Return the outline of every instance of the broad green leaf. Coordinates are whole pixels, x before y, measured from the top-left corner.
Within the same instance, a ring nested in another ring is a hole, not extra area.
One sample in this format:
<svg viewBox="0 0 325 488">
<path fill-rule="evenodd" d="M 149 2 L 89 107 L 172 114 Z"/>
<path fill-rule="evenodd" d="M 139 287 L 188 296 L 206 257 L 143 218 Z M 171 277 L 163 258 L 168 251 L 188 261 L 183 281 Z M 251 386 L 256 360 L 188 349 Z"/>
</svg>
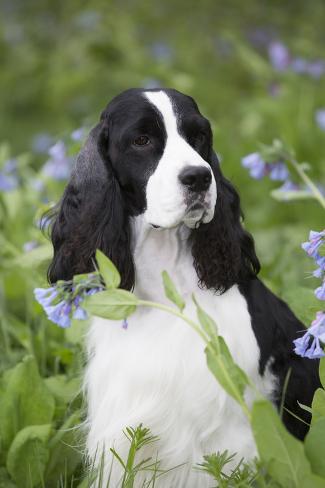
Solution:
<svg viewBox="0 0 325 488">
<path fill-rule="evenodd" d="M 166 271 L 163 271 L 162 274 L 163 281 L 165 293 L 169 300 L 173 302 L 179 309 L 182 312 L 185 307 L 185 303 L 183 299 L 179 293 L 178 292 L 175 286 L 170 277 Z"/>
<path fill-rule="evenodd" d="M 68 379 L 66 375 L 60 374 L 62 375 L 54 375 L 50 377 L 45 379 L 45 383 L 48 388 L 51 392 L 57 401 L 62 402 L 66 404 L 70 403 L 79 393 L 81 388 L 80 379 L 79 377 Z"/>
<path fill-rule="evenodd" d="M 51 422 L 53 416 L 55 404 L 53 396 L 40 376 L 37 367 L 35 359 L 31 356 L 27 356 L 11 370 L 7 371 L 3 379 L 4 394 L 2 396 L 0 404 L 0 437 L 2 440 L 2 448 L 6 450 L 17 432 L 27 426 L 46 424 Z"/>
<path fill-rule="evenodd" d="M 51 424 L 46 425 L 34 425 L 28 426 L 18 432 L 11 445 L 8 453 L 7 462 L 7 469 L 13 479 L 19 488 L 28 488 L 37 486 L 44 481 L 44 471 L 49 458 L 49 451 L 47 445 L 51 430 Z"/>
<path fill-rule="evenodd" d="M 325 418 L 325 390 L 321 388 L 318 388 L 315 393 L 313 398 L 312 405 L 312 425 L 321 418 Z"/>
<path fill-rule="evenodd" d="M 207 358 L 207 363 L 210 370 L 221 385 L 227 392 L 230 395 L 239 403 L 243 401 L 244 388 L 249 385 L 249 379 L 243 370 L 234 362 L 232 357 L 224 340 L 221 336 L 218 336 L 210 341 L 207 348 L 205 350 Z"/>
<path fill-rule="evenodd" d="M 309 488 L 313 487 L 318 488 L 325 487 L 325 481 L 312 474 L 309 462 L 304 452 L 303 444 L 295 438 L 286 430 L 272 404 L 265 400 L 261 400 L 254 403 L 252 410 L 252 418 L 251 423 L 260 458 L 263 463 L 265 463 L 270 474 L 278 483 L 287 488 Z"/>
<path fill-rule="evenodd" d="M 131 293 L 125 290 L 117 289 L 112 289 L 106 291 L 100 292 L 91 296 L 87 297 L 84 303 L 84 308 L 91 314 L 101 317 L 113 320 L 118 320 L 126 318 L 135 311 L 138 301 L 136 297 Z"/>
<path fill-rule="evenodd" d="M 313 471 L 316 474 L 325 477 L 324 447 L 325 435 L 325 416 L 314 423 L 313 424 L 308 433 L 305 440 L 305 452 L 310 463 Z"/>
<path fill-rule="evenodd" d="M 77 427 L 81 421 L 80 411 L 77 411 L 72 414 L 56 433 L 49 442 L 50 458 L 46 468 L 45 478 L 47 483 L 56 486 L 63 472 L 65 476 L 70 476 L 78 465 L 82 460 L 82 452 L 79 446 L 81 442 L 80 435 L 80 431 Z"/>
<path fill-rule="evenodd" d="M 100 273 L 104 280 L 105 284 L 108 289 L 114 289 L 119 287 L 121 279 L 119 273 L 117 269 L 110 259 L 101 251 L 98 248 L 96 251 L 96 259 L 99 269 Z"/>
<path fill-rule="evenodd" d="M 210 339 L 217 338 L 217 326 L 215 322 L 200 306 L 196 300 L 195 296 L 193 294 L 193 300 L 196 306 L 197 312 L 197 316 L 201 326 L 206 333 Z"/>
</svg>

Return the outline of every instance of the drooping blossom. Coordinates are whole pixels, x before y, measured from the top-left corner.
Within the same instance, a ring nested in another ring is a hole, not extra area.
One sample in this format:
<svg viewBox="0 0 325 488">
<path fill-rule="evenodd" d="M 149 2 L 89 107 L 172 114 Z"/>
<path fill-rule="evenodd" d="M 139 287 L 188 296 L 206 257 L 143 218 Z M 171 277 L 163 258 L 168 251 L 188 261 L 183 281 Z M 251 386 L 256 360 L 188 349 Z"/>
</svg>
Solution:
<svg viewBox="0 0 325 488">
<path fill-rule="evenodd" d="M 290 54 L 288 49 L 282 42 L 278 41 L 272 41 L 269 45 L 268 49 L 268 53 L 270 61 L 275 70 L 280 71 L 285 71 L 289 67 L 290 63 Z"/>
<path fill-rule="evenodd" d="M 48 152 L 50 158 L 44 165 L 42 169 L 43 174 L 47 176 L 56 180 L 66 180 L 70 175 L 72 166 L 73 158 L 69 157 L 67 153 L 66 147 L 63 141 L 58 141 L 55 145 L 50 148 Z"/>
<path fill-rule="evenodd" d="M 311 326 L 306 332 L 303 336 L 293 341 L 295 346 L 294 351 L 298 355 L 312 359 L 317 359 L 325 356 L 321 343 L 325 344 L 325 313 L 321 311 L 316 313 L 316 317 Z"/>
</svg>

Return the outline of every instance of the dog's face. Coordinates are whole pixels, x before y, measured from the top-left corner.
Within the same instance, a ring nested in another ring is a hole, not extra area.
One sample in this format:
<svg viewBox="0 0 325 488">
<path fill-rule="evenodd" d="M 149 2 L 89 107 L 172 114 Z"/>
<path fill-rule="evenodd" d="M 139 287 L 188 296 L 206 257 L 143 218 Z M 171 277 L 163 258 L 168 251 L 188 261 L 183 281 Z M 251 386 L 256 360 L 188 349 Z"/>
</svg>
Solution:
<svg viewBox="0 0 325 488">
<path fill-rule="evenodd" d="M 241 227 L 239 195 L 231 184 L 222 174 L 218 160 L 212 148 L 212 135 L 209 122 L 200 113 L 193 99 L 172 89 L 160 90 L 131 89 L 114 98 L 103 112 L 100 121 L 90 134 L 78 157 L 77 162 L 61 201 L 52 216 L 53 221 L 51 233 L 54 250 L 54 256 L 48 275 L 51 282 L 61 279 L 70 280 L 74 274 L 90 272 L 94 267 L 95 249 L 101 249 L 114 263 L 121 273 L 121 288 L 132 289 L 136 280 L 131 242 L 136 238 L 130 224 L 130 217 L 142 214 L 145 221 L 153 227 L 171 228 L 183 223 L 191 229 L 188 239 L 189 249 L 193 257 L 193 265 L 202 286 L 222 291 L 236 283 L 256 274 L 259 266 L 251 236 Z"/>
<path fill-rule="evenodd" d="M 154 227 L 171 228 L 183 222 L 190 228 L 198 227 L 202 223 L 210 222 L 213 218 L 216 201 L 216 182 L 208 161 L 211 153 L 212 135 L 209 122 L 200 113 L 193 99 L 174 90 L 128 90 L 113 100 L 102 114 L 102 119 L 106 125 L 106 149 L 104 146 L 104 157 L 108 157 L 127 201 L 135 214 L 142 212 L 147 223 Z"/>
</svg>

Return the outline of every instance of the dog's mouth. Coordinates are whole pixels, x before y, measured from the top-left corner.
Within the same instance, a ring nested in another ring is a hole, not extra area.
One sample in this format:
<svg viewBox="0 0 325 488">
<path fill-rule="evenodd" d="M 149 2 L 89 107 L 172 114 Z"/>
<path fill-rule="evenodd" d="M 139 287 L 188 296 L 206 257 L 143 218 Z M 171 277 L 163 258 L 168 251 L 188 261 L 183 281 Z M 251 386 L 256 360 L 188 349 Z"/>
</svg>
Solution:
<svg viewBox="0 0 325 488">
<path fill-rule="evenodd" d="M 207 215 L 207 205 L 200 201 L 196 201 L 189 205 L 186 211 L 185 215 L 183 219 L 184 224 L 191 229 L 198 228 L 203 221 L 205 216 Z"/>
</svg>

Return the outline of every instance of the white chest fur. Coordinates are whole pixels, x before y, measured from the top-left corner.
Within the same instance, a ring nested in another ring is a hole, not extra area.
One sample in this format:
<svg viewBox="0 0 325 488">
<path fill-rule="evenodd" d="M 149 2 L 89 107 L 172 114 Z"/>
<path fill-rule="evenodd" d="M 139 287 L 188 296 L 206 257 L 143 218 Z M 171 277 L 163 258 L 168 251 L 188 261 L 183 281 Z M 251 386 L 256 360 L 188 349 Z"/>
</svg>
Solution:
<svg viewBox="0 0 325 488">
<path fill-rule="evenodd" d="M 231 453 L 237 452 L 239 458 L 251 459 L 257 453 L 249 426 L 239 407 L 221 388 L 207 368 L 202 339 L 183 321 L 156 309 L 139 309 L 128 321 L 128 330 L 123 329 L 120 322 L 113 322 L 97 318 L 93 320 L 87 340 L 88 360 L 85 382 L 88 399 L 88 435 L 87 446 L 89 457 L 94 458 L 105 447 L 106 454 L 113 445 L 123 458 L 126 454 L 128 445 L 122 431 L 127 426 L 135 427 L 141 423 L 151 429 L 153 435 L 159 436 L 159 441 L 142 455 L 161 459 L 163 469 L 186 463 L 159 479 L 155 486 L 165 488 L 191 488 L 210 486 L 209 480 L 192 468 L 193 464 L 201 462 L 203 455 L 227 449 Z M 217 321 L 219 333 L 224 337 L 235 360 L 260 388 L 263 393 L 270 396 L 274 385 L 272 377 L 268 374 L 262 379 L 258 373 L 259 350 L 252 328 L 246 302 L 236 285 L 219 297 L 211 291 L 200 289 L 197 285 L 197 277 L 192 264 L 192 258 L 186 244 L 186 230 L 181 228 L 161 231 L 144 229 L 142 221 L 138 219 L 135 223 L 137 240 L 134 252 L 136 268 L 136 281 L 135 294 L 141 298 L 167 303 L 163 293 L 161 271 L 166 268 L 186 302 L 185 314 L 195 319 L 196 313 L 190 296 L 193 292 L 201 306 Z M 115 464 L 110 486 L 116 487 L 121 473 Z M 106 456 L 108 469 L 110 462 Z"/>
</svg>

